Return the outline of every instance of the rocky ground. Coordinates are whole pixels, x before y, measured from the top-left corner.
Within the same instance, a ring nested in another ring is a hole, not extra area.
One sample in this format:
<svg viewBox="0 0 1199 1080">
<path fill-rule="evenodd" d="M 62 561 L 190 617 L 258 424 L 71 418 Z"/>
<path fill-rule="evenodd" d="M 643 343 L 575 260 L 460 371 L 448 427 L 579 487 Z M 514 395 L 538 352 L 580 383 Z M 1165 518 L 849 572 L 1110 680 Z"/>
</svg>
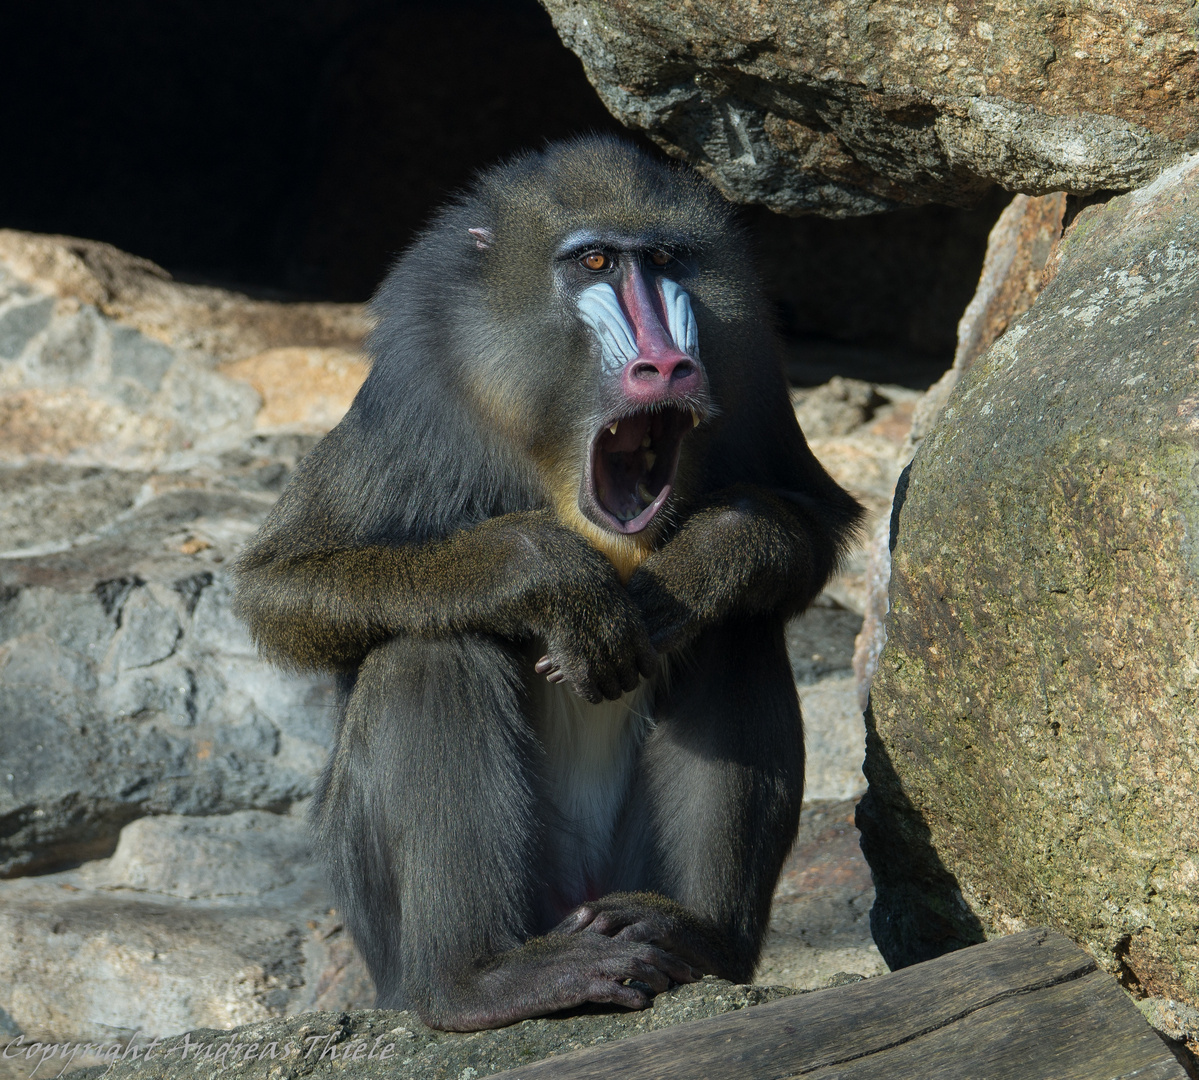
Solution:
<svg viewBox="0 0 1199 1080">
<path fill-rule="evenodd" d="M 354 306 L 271 304 L 170 281 L 155 268 L 102 245 L 4 232 L 0 237 L 0 703 L 5 732 L 0 754 L 0 977 L 0 1033 L 43 1039 L 127 1037 L 136 1029 L 165 1034 L 199 1027 L 224 1028 L 315 1009 L 340 1010 L 369 1005 L 372 991 L 309 854 L 302 816 L 329 743 L 331 690 L 322 680 L 285 676 L 262 664 L 228 609 L 226 566 L 274 500 L 296 461 L 345 408 L 365 370 L 358 348 L 365 322 Z M 858 554 L 788 635 L 806 719 L 809 765 L 801 836 L 783 874 L 758 981 L 803 989 L 818 987 L 839 971 L 873 976 L 886 968 L 868 933 L 871 878 L 857 846 L 852 809 L 862 791 L 863 727 L 851 665 L 866 594 L 864 555 Z M 878 516 L 886 512 L 918 392 L 834 378 L 826 386 L 794 393 L 797 412 L 820 460 Z"/>
</svg>

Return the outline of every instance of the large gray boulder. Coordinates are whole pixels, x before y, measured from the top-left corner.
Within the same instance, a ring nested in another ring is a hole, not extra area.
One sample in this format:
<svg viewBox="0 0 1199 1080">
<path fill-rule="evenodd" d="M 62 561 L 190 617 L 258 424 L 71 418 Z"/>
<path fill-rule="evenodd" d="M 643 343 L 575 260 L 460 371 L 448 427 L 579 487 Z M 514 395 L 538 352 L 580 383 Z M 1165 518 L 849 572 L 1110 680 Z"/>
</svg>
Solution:
<svg viewBox="0 0 1199 1080">
<path fill-rule="evenodd" d="M 146 813 L 214 814 L 253 808 L 282 810 L 308 795 L 331 736 L 331 687 L 326 681 L 285 677 L 258 661 L 248 636 L 229 614 L 228 584 L 219 547 L 189 556 L 170 549 L 186 543 L 180 528 L 249 532 L 268 508 L 254 494 L 198 488 L 150 500 L 92 544 L 74 546 L 69 555 L 0 560 L 0 715 L 4 734 L 0 755 L 0 871 L 9 876 L 112 853 L 123 825 Z"/>
<path fill-rule="evenodd" d="M 341 399 L 348 400 L 366 368 L 354 351 L 366 325 L 360 309 L 346 305 L 281 305 L 173 282 L 159 268 L 102 244 L 0 230 L 0 878 L 112 854 L 122 826 L 143 814 L 216 814 L 248 809 L 284 810 L 309 794 L 330 740 L 332 688 L 328 680 L 284 677 L 259 660 L 247 634 L 230 614 L 227 568 L 241 543 L 258 527 L 298 458 L 319 438 L 331 377 L 342 371 Z"/>
<path fill-rule="evenodd" d="M 280 305 L 171 281 L 160 269 L 101 243 L 0 231 L 0 879 L 0 934 L 0 1030 L 36 1037 L 90 1037 L 138 1027 L 175 1031 L 206 1023 L 223 1026 L 314 1008 L 343 1008 L 370 1003 L 371 987 L 306 851 L 302 811 L 332 741 L 333 687 L 329 679 L 284 675 L 263 662 L 230 610 L 228 568 L 240 545 L 256 530 L 297 461 L 352 396 L 366 368 L 356 350 L 366 323 L 357 305 Z"/>
<path fill-rule="evenodd" d="M 781 212 L 854 215 L 932 201 L 967 206 L 992 184 L 1030 194 L 1126 189 L 1146 182 L 1181 154 L 1199 145 L 1195 13 L 1188 0 L 1125 8 L 1088 0 L 1069 6 L 1050 3 L 960 5 L 923 0 L 907 3 L 723 0 L 542 0 L 564 42 L 577 53 L 606 106 L 625 124 L 645 131 L 669 152 L 688 159 L 736 201 L 759 202 Z"/>
<path fill-rule="evenodd" d="M 1199 156 L 1191 156 L 1142 189 L 1081 211 L 1051 260 L 1056 274 L 1028 312 L 967 370 L 912 464 L 908 484 L 896 507 L 887 641 L 872 688 L 865 770 L 870 786 L 858 818 L 878 893 L 872 917 L 875 940 L 891 966 L 906 965 L 961 945 L 1035 924 L 1048 924 L 1076 939 L 1140 998 L 1162 1028 L 1199 1045 L 1199 524 Z"/>
</svg>

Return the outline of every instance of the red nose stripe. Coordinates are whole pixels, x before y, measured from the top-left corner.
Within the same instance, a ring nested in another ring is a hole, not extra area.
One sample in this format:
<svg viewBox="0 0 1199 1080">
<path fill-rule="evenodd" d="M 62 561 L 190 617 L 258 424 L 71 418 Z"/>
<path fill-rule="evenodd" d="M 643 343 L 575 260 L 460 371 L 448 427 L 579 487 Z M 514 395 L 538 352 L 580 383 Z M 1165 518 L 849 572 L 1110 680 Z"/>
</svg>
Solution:
<svg viewBox="0 0 1199 1080">
<path fill-rule="evenodd" d="M 635 264 L 625 276 L 620 287 L 620 298 L 636 337 L 638 349 L 638 360 L 676 362 L 687 357 L 675 345 L 665 327 L 665 315 L 656 289 L 651 290 L 639 268 Z"/>
<path fill-rule="evenodd" d="M 670 337 L 665 327 L 664 312 L 656 289 L 651 288 L 637 266 L 633 266 L 621 282 L 620 299 L 634 333 L 638 350 L 636 358 L 625 365 L 621 373 L 622 390 L 630 401 L 643 407 L 698 392 L 703 387 L 703 378 L 698 363 L 679 349 Z"/>
</svg>

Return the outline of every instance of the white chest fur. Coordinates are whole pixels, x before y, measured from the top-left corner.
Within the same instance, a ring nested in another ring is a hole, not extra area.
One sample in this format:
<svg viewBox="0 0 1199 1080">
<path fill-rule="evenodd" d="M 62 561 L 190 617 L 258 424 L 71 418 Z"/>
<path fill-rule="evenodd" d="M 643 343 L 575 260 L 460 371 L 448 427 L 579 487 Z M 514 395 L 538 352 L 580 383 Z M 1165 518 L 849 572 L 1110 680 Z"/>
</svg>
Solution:
<svg viewBox="0 0 1199 1080">
<path fill-rule="evenodd" d="M 545 777 L 554 813 L 547 836 L 559 902 L 568 908 L 602 891 L 610 868 L 615 827 L 629 791 L 640 746 L 652 722 L 653 680 L 643 680 L 637 689 L 616 700 L 592 705 L 564 686 L 537 680 L 533 692 L 538 733 L 545 751 Z"/>
</svg>

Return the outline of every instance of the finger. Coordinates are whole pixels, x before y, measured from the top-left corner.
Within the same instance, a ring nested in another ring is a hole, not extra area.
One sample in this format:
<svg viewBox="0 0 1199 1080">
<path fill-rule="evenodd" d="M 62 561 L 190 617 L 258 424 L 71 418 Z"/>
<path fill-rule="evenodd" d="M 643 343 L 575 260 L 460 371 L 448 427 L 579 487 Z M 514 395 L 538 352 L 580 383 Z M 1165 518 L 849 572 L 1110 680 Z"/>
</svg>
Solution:
<svg viewBox="0 0 1199 1080">
<path fill-rule="evenodd" d="M 676 983 L 687 983 L 698 981 L 699 976 L 690 965 L 675 955 L 651 946 L 649 950 L 649 957 L 654 966 Z"/>
<path fill-rule="evenodd" d="M 636 921 L 625 926 L 613 935 L 616 939 L 661 944 L 666 944 L 664 937 L 647 921 Z"/>
<path fill-rule="evenodd" d="M 596 917 L 597 911 L 589 906 L 583 905 L 573 911 L 553 929 L 550 933 L 572 934 L 589 927 L 592 921 Z"/>
<path fill-rule="evenodd" d="M 615 670 L 609 669 L 603 678 L 597 679 L 600 691 L 605 699 L 614 700 L 622 696 L 624 692 L 619 674 Z"/>
<path fill-rule="evenodd" d="M 618 913 L 609 911 L 598 911 L 592 920 L 589 927 L 592 931 L 610 936 L 614 935 L 629 923 L 629 918 L 622 916 Z"/>
<path fill-rule="evenodd" d="M 637 666 L 642 676 L 648 678 L 656 673 L 658 665 L 658 654 L 648 639 L 638 643 L 636 658 Z"/>
<path fill-rule="evenodd" d="M 651 642 L 652 646 L 659 655 L 670 653 L 675 649 L 680 637 L 674 629 L 667 629 L 653 635 Z"/>
<path fill-rule="evenodd" d="M 555 669 L 546 676 L 548 682 L 555 684 L 563 682 L 566 678 L 566 673 L 559 669 Z"/>
<path fill-rule="evenodd" d="M 647 1008 L 651 1002 L 650 995 L 634 986 L 626 986 L 622 984 L 597 980 L 589 989 L 587 996 L 590 1001 L 597 1003 L 609 1003 L 621 1005 L 628 1008 L 638 1010 Z"/>
<path fill-rule="evenodd" d="M 599 704 L 603 699 L 600 691 L 591 684 L 587 684 L 573 683 L 576 694 L 592 704 Z"/>
<path fill-rule="evenodd" d="M 552 670 L 556 666 L 549 656 L 547 655 L 540 658 L 536 663 L 534 667 L 535 673 L 544 675 Z"/>
<path fill-rule="evenodd" d="M 622 693 L 634 690 L 640 684 L 641 676 L 635 658 L 630 658 L 621 665 L 619 672 L 619 682 Z"/>
<path fill-rule="evenodd" d="M 659 967 L 655 964 L 635 957 L 630 964 L 631 978 L 643 983 L 654 993 L 660 993 L 669 987 L 671 977 L 668 972 Z"/>
</svg>

